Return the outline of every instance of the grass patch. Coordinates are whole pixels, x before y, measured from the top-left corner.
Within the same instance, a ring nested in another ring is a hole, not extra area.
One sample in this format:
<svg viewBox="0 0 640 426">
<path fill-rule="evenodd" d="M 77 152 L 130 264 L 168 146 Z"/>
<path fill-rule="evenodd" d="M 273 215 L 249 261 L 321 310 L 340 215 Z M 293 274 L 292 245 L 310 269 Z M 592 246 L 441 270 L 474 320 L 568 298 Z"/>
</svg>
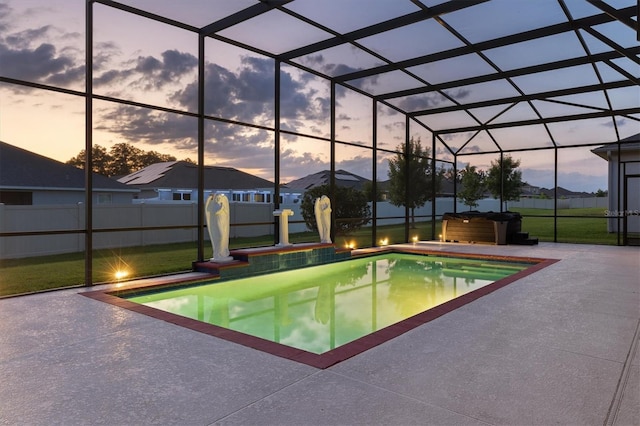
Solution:
<svg viewBox="0 0 640 426">
<path fill-rule="evenodd" d="M 617 234 L 607 232 L 607 219 L 602 208 L 580 208 L 578 209 L 558 209 L 557 229 L 558 231 L 557 242 L 612 245 L 617 245 Z M 510 210 L 523 214 L 522 225 L 522 232 L 528 232 L 531 237 L 539 238 L 540 241 L 554 242 L 554 217 L 537 217 L 541 216 L 553 216 L 553 209 L 514 208 Z M 585 216 L 580 218 L 563 216 Z"/>
<path fill-rule="evenodd" d="M 127 278 L 144 277 L 191 270 L 191 263 L 197 259 L 197 242 L 180 243 L 102 250 L 94 250 L 93 255 L 93 283 L 115 282 L 114 273 L 119 270 L 128 270 L 130 274 Z M 0 278 L 0 296 L 20 294 L 58 288 L 83 285 L 84 281 L 84 268 L 85 258 L 84 253 L 70 253 L 66 254 L 19 259 L 0 260 L 1 273 Z M 230 241 L 230 248 L 264 246 L 274 244 L 270 236 L 246 238 Z M 205 247 L 205 255 L 210 251 L 210 247 Z"/>
</svg>

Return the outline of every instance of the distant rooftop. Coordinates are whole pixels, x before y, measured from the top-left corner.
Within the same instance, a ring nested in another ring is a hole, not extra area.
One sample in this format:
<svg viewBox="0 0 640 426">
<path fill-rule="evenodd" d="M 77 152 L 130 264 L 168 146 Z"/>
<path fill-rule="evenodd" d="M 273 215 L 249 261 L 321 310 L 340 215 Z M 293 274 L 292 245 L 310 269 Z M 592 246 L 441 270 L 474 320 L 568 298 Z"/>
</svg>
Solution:
<svg viewBox="0 0 640 426">
<path fill-rule="evenodd" d="M 198 184 L 197 165 L 184 161 L 173 161 L 154 164 L 118 179 L 119 182 L 134 186 L 142 189 L 157 188 L 196 188 Z M 244 189 L 273 188 L 275 184 L 270 181 L 230 167 L 204 166 L 204 185 L 206 189 L 223 189 L 227 190 Z"/>
<path fill-rule="evenodd" d="M 328 185 L 330 182 L 330 170 L 324 170 L 292 181 L 286 184 L 287 188 L 300 190 L 304 191 L 322 185 Z M 361 190 L 365 182 L 369 182 L 369 180 L 344 170 L 337 170 L 335 173 L 335 178 L 337 186 L 355 187 Z"/>
<path fill-rule="evenodd" d="M 59 189 L 84 191 L 86 185 L 84 170 L 17 147 L 0 141 L 0 188 L 5 190 L 14 189 Z M 138 192 L 136 188 L 129 187 L 115 180 L 93 172 L 92 178 L 94 191 L 107 190 L 114 192 Z"/>
</svg>

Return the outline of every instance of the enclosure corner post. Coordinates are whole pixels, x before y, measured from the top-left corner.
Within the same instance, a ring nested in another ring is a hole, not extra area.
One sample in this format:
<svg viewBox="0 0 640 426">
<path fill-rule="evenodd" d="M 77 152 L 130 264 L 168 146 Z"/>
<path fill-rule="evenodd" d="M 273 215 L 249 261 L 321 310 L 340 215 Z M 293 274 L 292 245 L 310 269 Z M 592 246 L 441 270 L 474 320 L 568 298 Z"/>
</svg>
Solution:
<svg viewBox="0 0 640 426">
<path fill-rule="evenodd" d="M 85 225 L 84 229 L 85 237 L 85 274 L 84 281 L 86 286 L 92 286 L 93 267 L 93 222 L 92 218 L 93 214 L 93 179 L 92 170 L 93 166 L 92 149 L 93 144 L 92 137 L 93 116 L 92 112 L 93 102 L 93 4 L 93 0 L 87 0 L 85 7 L 85 100 L 85 162 L 84 166 L 85 180 Z"/>
</svg>

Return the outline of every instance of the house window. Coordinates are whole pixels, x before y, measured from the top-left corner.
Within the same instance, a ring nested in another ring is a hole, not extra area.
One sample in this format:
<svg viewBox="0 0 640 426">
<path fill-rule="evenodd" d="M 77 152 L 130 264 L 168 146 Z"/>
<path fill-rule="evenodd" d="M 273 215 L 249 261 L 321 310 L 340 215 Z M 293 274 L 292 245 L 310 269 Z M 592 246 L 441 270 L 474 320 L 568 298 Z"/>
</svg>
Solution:
<svg viewBox="0 0 640 426">
<path fill-rule="evenodd" d="M 191 193 L 189 192 L 176 192 L 172 194 L 173 196 L 173 200 L 175 201 L 179 201 L 183 200 L 186 201 L 190 201 L 191 199 Z"/>
<path fill-rule="evenodd" d="M 265 199 L 264 194 L 258 194 L 260 193 L 256 194 L 255 193 L 254 200 L 256 202 L 265 202 L 264 197 Z"/>
<path fill-rule="evenodd" d="M 238 202 L 241 201 L 241 194 L 235 193 L 233 193 L 232 196 L 232 201 Z"/>
<path fill-rule="evenodd" d="M 32 192 L 18 191 L 0 191 L 0 203 L 8 205 L 33 205 Z"/>
</svg>

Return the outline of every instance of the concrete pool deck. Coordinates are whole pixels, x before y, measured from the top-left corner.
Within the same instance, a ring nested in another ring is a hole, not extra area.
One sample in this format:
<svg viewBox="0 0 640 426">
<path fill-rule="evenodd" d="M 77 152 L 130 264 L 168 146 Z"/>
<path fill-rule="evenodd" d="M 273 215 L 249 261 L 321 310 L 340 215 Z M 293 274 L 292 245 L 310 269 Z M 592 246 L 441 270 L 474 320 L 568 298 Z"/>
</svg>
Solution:
<svg viewBox="0 0 640 426">
<path fill-rule="evenodd" d="M 638 346 L 640 317 L 640 252 L 639 248 L 545 243 L 534 246 L 508 246 L 419 243 L 408 246 L 455 252 L 560 259 L 556 263 L 354 357 L 323 370 L 275 356 L 79 295 L 97 287 L 65 290 L 0 300 L 0 424 L 21 425 L 263 424 L 267 425 L 340 424 L 400 424 L 640 425 L 640 358 Z"/>
</svg>

